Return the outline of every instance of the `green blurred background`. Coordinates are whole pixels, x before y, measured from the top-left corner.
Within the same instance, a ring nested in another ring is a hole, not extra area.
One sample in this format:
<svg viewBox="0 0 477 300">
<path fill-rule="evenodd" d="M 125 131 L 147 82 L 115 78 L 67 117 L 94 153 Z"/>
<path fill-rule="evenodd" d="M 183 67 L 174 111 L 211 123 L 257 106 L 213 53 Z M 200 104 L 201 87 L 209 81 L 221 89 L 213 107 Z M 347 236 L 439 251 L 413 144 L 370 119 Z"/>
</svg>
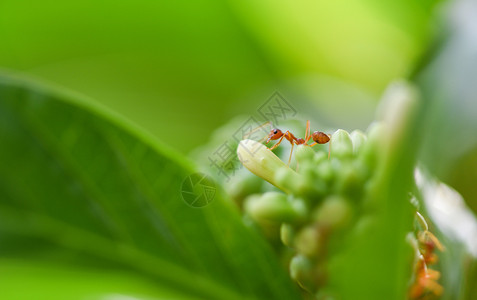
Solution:
<svg viewBox="0 0 477 300">
<path fill-rule="evenodd" d="M 431 172 L 445 182 L 457 188 L 477 212 L 477 190 L 473 187 L 477 174 L 477 98 L 475 94 L 477 62 L 477 4 L 475 0 L 439 1 L 433 0 L 417 1 L 339 0 L 265 1 L 213 0 L 189 1 L 24 1 L 2 0 L 0 4 L 0 69 L 17 71 L 83 94 L 125 116 L 150 132 L 179 153 L 188 154 L 200 145 L 207 144 L 213 131 L 237 116 L 257 116 L 257 110 L 277 90 L 297 110 L 296 120 L 309 120 L 320 128 L 366 129 L 373 120 L 377 103 L 388 84 L 402 78 L 412 78 L 421 90 L 424 106 L 421 126 L 408 141 L 422 144 L 420 158 Z"/>
<path fill-rule="evenodd" d="M 383 92 L 390 83 L 401 78 L 412 79 L 421 93 L 423 106 L 419 127 L 409 141 L 420 145 L 419 158 L 429 171 L 458 190 L 472 209 L 477 212 L 477 133 L 477 17 L 477 2 L 473 0 L 444 1 L 428 0 L 381 1 L 377 0 L 313 0 L 289 1 L 281 0 L 115 1 L 42 1 L 0 0 L 0 69 L 11 70 L 81 93 L 128 118 L 150 132 L 165 144 L 181 154 L 189 154 L 195 148 L 208 142 L 212 133 L 236 116 L 256 116 L 258 108 L 277 90 L 298 111 L 297 120 L 311 119 L 313 123 L 327 128 L 360 129 L 365 130 L 374 119 L 374 112 Z M 132 282 L 128 288 L 134 290 L 141 284 Z M 477 277 L 476 267 L 469 282 Z M 63 270 L 59 268 L 57 277 L 61 279 Z"/>
<path fill-rule="evenodd" d="M 4 1 L 0 1 L 0 68 L 17 70 L 87 95 L 131 119 L 180 152 L 187 153 L 196 146 L 205 143 L 213 130 L 238 114 L 251 115 L 275 91 L 280 91 L 297 110 L 300 117 L 320 120 L 328 126 L 365 129 L 373 117 L 374 107 L 381 93 L 390 81 L 410 74 L 417 62 L 421 60 L 435 34 L 433 15 L 436 0 L 383 2 L 375 0 L 301 1 L 221 1 L 217 0 L 183 1 Z"/>
</svg>

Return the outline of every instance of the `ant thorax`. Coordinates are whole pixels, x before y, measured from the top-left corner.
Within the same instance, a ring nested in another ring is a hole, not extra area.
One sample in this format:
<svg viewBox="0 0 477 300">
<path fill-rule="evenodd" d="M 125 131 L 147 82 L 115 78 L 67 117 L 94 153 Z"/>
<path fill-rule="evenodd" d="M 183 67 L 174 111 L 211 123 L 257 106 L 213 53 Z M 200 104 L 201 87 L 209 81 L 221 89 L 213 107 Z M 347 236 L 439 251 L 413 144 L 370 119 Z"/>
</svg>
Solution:
<svg viewBox="0 0 477 300">
<path fill-rule="evenodd" d="M 266 144 L 273 140 L 278 140 L 276 144 L 268 149 L 273 150 L 280 145 L 284 138 L 291 144 L 290 156 L 288 161 L 288 165 L 290 165 L 294 145 L 302 145 L 312 147 L 318 144 L 325 144 L 330 142 L 330 137 L 331 136 L 319 131 L 312 132 L 314 133 L 310 135 L 310 123 L 308 119 L 306 126 L 305 134 L 305 138 L 297 138 L 288 130 L 284 133 L 278 128 L 271 129 L 266 140 Z M 330 148 L 328 152 L 328 160 L 331 152 L 331 142 L 330 144 Z M 308 144 L 309 139 L 313 139 L 314 143 Z"/>
</svg>

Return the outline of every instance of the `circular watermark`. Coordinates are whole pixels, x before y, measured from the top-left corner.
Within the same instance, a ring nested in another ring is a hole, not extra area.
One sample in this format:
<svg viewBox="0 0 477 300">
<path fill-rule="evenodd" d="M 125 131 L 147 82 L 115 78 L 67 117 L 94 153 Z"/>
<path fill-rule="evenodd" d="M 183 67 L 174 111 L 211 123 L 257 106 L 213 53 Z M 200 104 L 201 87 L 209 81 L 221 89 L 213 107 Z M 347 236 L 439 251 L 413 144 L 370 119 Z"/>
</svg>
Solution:
<svg viewBox="0 0 477 300">
<path fill-rule="evenodd" d="M 181 188 L 181 194 L 184 201 L 189 205 L 193 207 L 199 208 L 204 207 L 211 203 L 215 197 L 216 191 L 216 187 L 213 181 L 209 176 L 202 173 L 193 173 L 184 179 Z"/>
</svg>

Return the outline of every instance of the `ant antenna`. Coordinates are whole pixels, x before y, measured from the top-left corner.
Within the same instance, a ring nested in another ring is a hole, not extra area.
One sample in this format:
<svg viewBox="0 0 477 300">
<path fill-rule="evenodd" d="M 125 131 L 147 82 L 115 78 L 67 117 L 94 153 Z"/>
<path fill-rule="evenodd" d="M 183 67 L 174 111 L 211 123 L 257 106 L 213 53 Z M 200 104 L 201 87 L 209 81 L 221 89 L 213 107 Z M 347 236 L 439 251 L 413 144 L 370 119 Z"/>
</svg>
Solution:
<svg viewBox="0 0 477 300">
<path fill-rule="evenodd" d="M 267 125 L 271 125 L 270 126 L 273 124 L 269 121 L 266 122 L 253 129 L 242 136 L 242 139 L 246 139 L 250 137 L 253 134 L 262 129 Z M 268 137 L 263 137 L 259 142 L 259 143 L 263 143 L 266 139 Z"/>
</svg>

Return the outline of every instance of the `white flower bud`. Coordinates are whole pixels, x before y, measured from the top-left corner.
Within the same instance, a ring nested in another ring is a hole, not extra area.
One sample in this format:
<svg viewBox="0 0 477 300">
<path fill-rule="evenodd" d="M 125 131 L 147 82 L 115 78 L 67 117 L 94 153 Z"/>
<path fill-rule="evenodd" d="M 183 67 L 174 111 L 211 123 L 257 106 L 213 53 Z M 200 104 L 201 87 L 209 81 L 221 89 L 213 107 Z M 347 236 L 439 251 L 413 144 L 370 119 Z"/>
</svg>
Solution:
<svg viewBox="0 0 477 300">
<path fill-rule="evenodd" d="M 238 157 L 241 162 L 249 171 L 274 185 L 289 194 L 290 190 L 282 181 L 277 181 L 275 178 L 276 172 L 281 169 L 287 169 L 287 178 L 293 182 L 303 182 L 302 177 L 297 173 L 291 169 L 276 156 L 272 151 L 262 144 L 252 140 L 247 139 L 240 142 L 237 151 Z"/>
</svg>

